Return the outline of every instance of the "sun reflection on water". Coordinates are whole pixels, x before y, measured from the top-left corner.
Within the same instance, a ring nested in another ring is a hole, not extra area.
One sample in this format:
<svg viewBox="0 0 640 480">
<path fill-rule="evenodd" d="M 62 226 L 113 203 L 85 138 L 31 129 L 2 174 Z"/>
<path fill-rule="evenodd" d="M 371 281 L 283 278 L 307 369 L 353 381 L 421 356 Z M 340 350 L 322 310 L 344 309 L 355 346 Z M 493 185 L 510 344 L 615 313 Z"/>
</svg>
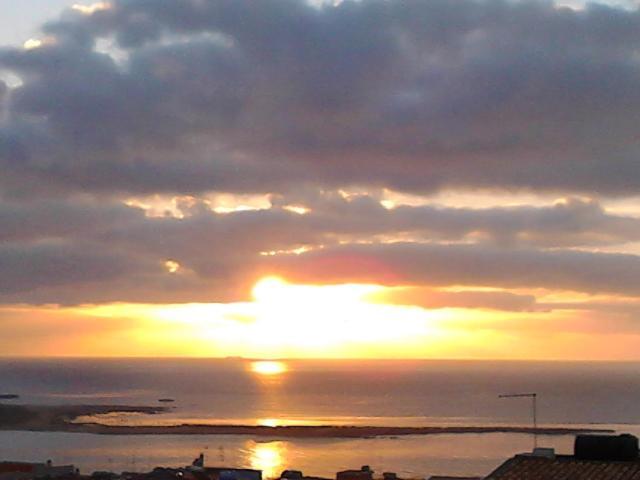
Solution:
<svg viewBox="0 0 640 480">
<path fill-rule="evenodd" d="M 284 362 L 276 361 L 253 361 L 250 367 L 251 371 L 259 375 L 265 375 L 269 376 L 274 375 L 278 375 L 287 372 L 287 367 Z"/>
<path fill-rule="evenodd" d="M 261 442 L 247 441 L 247 449 L 250 453 L 249 461 L 251 468 L 263 471 L 263 478 L 270 479 L 279 477 L 281 473 L 285 468 L 287 453 L 287 446 L 286 442 L 279 441 L 267 442 Z"/>
<path fill-rule="evenodd" d="M 278 419 L 272 418 L 264 418 L 262 419 L 258 419 L 258 425 L 260 426 L 275 427 L 281 425 L 281 423 Z"/>
</svg>

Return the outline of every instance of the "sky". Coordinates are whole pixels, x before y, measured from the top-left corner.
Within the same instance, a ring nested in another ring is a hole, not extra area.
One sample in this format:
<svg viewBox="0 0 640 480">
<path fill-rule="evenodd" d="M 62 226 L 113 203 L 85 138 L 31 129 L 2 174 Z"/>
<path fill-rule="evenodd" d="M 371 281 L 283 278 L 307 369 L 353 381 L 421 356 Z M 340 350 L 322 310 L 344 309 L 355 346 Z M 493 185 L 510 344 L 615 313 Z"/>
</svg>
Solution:
<svg viewBox="0 0 640 480">
<path fill-rule="evenodd" d="M 242 356 L 254 358 L 332 357 L 588 360 L 640 360 L 640 11 L 635 2 L 561 2 L 530 0 L 366 0 L 334 2 L 295 0 L 114 0 L 95 3 L 60 0 L 0 0 L 0 319 L 0 351 L 9 356 Z"/>
</svg>

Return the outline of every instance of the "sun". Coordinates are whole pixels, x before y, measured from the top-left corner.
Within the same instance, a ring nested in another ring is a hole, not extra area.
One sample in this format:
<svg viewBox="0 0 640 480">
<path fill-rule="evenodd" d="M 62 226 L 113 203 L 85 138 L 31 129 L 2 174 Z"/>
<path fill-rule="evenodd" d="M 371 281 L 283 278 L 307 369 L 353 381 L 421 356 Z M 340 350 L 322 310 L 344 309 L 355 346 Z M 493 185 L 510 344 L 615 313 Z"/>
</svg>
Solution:
<svg viewBox="0 0 640 480">
<path fill-rule="evenodd" d="M 355 347 L 369 343 L 414 337 L 423 330 L 423 322 L 416 319 L 406 322 L 397 321 L 398 309 L 369 302 L 367 297 L 382 290 L 383 286 L 371 284 L 336 284 L 320 285 L 291 283 L 285 279 L 275 276 L 268 276 L 259 280 L 253 287 L 251 306 L 254 320 L 251 324 L 252 342 L 263 357 L 280 357 L 294 355 L 303 348 L 306 353 L 320 356 L 328 354 L 349 344 Z M 268 375 L 273 366 L 258 366 Z"/>
<path fill-rule="evenodd" d="M 272 302 L 275 300 L 280 300 L 285 293 L 288 283 L 278 277 L 271 276 L 260 279 L 254 286 L 252 290 L 252 295 L 255 300 L 259 302 Z"/>
</svg>

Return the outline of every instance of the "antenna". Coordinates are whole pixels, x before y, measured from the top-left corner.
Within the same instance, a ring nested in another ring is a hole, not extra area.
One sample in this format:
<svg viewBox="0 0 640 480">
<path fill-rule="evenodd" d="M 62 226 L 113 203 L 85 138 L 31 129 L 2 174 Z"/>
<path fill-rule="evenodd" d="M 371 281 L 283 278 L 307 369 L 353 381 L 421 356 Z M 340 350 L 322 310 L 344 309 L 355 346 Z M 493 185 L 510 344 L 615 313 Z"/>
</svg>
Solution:
<svg viewBox="0 0 640 480">
<path fill-rule="evenodd" d="M 513 394 L 502 394 L 498 395 L 498 398 L 520 398 L 527 397 L 532 399 L 532 416 L 534 435 L 534 449 L 537 448 L 537 393 L 517 393 Z"/>
</svg>

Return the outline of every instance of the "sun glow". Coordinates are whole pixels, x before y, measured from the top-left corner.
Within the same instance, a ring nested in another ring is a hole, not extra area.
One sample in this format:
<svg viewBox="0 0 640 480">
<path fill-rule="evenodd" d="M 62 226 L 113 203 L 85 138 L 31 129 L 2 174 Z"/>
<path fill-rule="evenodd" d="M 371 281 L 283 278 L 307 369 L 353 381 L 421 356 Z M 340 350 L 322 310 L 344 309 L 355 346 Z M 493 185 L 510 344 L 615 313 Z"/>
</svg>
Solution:
<svg viewBox="0 0 640 480">
<path fill-rule="evenodd" d="M 26 50 L 33 50 L 49 45 L 53 45 L 57 42 L 54 37 L 46 37 L 42 39 L 37 39 L 33 38 L 29 39 L 24 42 L 23 47 Z"/>
<path fill-rule="evenodd" d="M 375 344 L 387 347 L 420 337 L 430 336 L 435 341 L 438 337 L 434 322 L 444 312 L 429 312 L 421 308 L 400 307 L 372 303 L 368 299 L 373 293 L 385 290 L 383 286 L 367 284 L 312 285 L 290 283 L 281 278 L 270 276 L 262 279 L 256 283 L 252 291 L 253 298 L 252 307 L 255 319 L 251 325 L 253 347 L 264 357 L 298 356 L 302 350 L 308 356 L 342 356 L 346 350 L 352 356 L 371 355 L 370 348 Z"/>
<path fill-rule="evenodd" d="M 30 50 L 38 48 L 42 46 L 42 41 L 37 39 L 30 39 L 26 41 L 25 41 L 23 46 L 25 50 Z"/>
<path fill-rule="evenodd" d="M 281 425 L 280 421 L 278 419 L 272 418 L 266 418 L 264 419 L 259 419 L 257 423 L 260 426 L 275 427 Z"/>
<path fill-rule="evenodd" d="M 412 349 L 424 349 L 426 345 L 442 344 L 445 333 L 440 327 L 440 323 L 452 314 L 443 310 L 430 311 L 422 308 L 381 304 L 370 300 L 375 293 L 386 290 L 384 286 L 363 284 L 317 285 L 290 283 L 279 277 L 270 276 L 260 279 L 252 289 L 252 301 L 223 304 L 203 303 L 145 306 L 134 309 L 129 305 L 113 305 L 100 308 L 90 307 L 91 314 L 145 317 L 152 328 L 136 329 L 137 342 L 146 342 L 164 346 L 164 351 L 177 354 L 188 345 L 190 354 L 196 356 L 242 356 L 264 359 L 247 365 L 248 370 L 264 379 L 275 379 L 286 370 L 286 364 L 268 360 L 286 357 L 352 357 L 393 356 L 401 349 L 405 355 Z M 169 273 L 174 265 L 164 265 Z"/>
<path fill-rule="evenodd" d="M 71 6 L 72 9 L 85 15 L 91 15 L 97 12 L 111 9 L 112 5 L 108 2 L 98 2 L 90 5 L 76 4 Z"/>
<path fill-rule="evenodd" d="M 109 348 L 114 351 L 134 345 L 146 355 L 240 356 L 262 359 L 246 365 L 247 370 L 267 383 L 286 379 L 287 364 L 274 360 L 280 358 L 330 358 L 458 356 L 460 351 L 469 352 L 469 356 L 482 356 L 485 350 L 491 352 L 496 339 L 490 325 L 503 317 L 500 313 L 446 308 L 432 309 L 415 306 L 380 303 L 376 296 L 387 291 L 387 287 L 369 284 L 312 285 L 291 283 L 282 278 L 271 276 L 260 279 L 252 289 L 253 301 L 226 303 L 202 303 L 161 305 L 119 304 L 74 307 L 75 314 L 100 320 L 101 325 L 105 319 L 127 326 L 126 342 L 122 342 L 123 332 L 112 337 L 97 336 L 88 347 L 94 353 Z M 479 344 L 483 347 L 479 355 L 470 349 Z M 480 330 L 476 326 L 486 324 L 489 328 Z M 164 265 L 170 271 L 175 264 Z"/>
<path fill-rule="evenodd" d="M 168 260 L 164 262 L 164 265 L 166 269 L 169 273 L 177 273 L 180 269 L 180 264 L 177 262 L 173 260 Z"/>
<path fill-rule="evenodd" d="M 519 332 L 538 332 L 550 325 L 562 325 L 571 328 L 583 321 L 582 310 L 526 311 L 522 312 L 460 308 L 430 308 L 416 306 L 387 304 L 385 299 L 373 299 L 363 292 L 384 292 L 386 287 L 371 285 L 340 285 L 324 286 L 291 284 L 281 279 L 271 278 L 256 285 L 253 302 L 172 304 L 136 304 L 120 303 L 66 307 L 49 306 L 40 308 L 12 307 L 9 314 L 17 321 L 37 321 L 45 328 L 55 322 L 66 326 L 66 330 L 83 332 L 76 335 L 64 335 L 52 342 L 36 344 L 45 355 L 59 355 L 62 351 L 80 355 L 118 356 L 134 354 L 144 356 L 240 357 L 259 358 L 264 362 L 280 358 L 463 358 L 523 359 L 540 358 L 541 352 L 548 358 L 572 360 L 584 359 L 583 351 L 596 352 L 599 359 L 611 358 L 610 351 L 589 338 L 589 333 L 573 332 L 526 338 Z M 616 336 L 620 344 L 618 358 L 624 360 L 637 359 L 637 336 Z M 274 367 L 256 367 L 267 374 L 252 371 L 250 363 L 243 366 L 264 385 L 286 381 L 288 375 L 273 373 Z M 545 305 L 614 301 L 604 295 L 596 299 L 559 296 L 544 296 Z M 33 348 L 30 342 L 16 352 L 22 355 L 32 354 Z M 592 318 L 589 328 L 605 328 Z"/>
<path fill-rule="evenodd" d="M 285 281 L 278 277 L 266 277 L 256 283 L 252 290 L 252 296 L 257 301 L 271 301 L 275 298 L 281 297 L 287 284 Z"/>
</svg>

